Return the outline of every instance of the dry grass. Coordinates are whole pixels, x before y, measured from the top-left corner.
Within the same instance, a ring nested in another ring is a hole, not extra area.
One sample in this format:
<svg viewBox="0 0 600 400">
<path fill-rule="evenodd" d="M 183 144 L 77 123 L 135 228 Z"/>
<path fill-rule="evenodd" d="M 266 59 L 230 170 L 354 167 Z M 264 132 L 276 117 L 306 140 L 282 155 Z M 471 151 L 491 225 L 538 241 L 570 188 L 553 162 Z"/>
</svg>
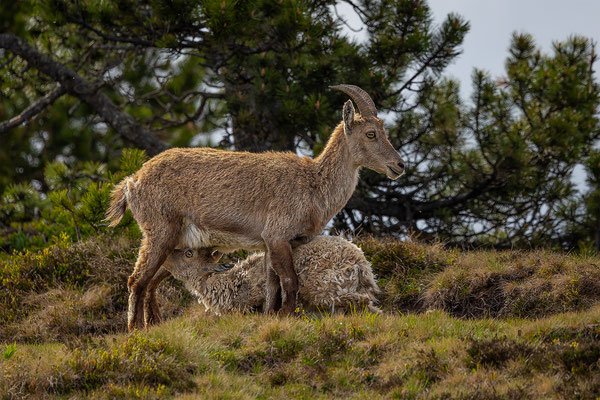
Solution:
<svg viewBox="0 0 600 400">
<path fill-rule="evenodd" d="M 25 342 L 67 341 L 79 336 L 123 332 L 126 328 L 127 287 L 126 283 L 136 257 L 139 240 L 122 237 L 100 237 L 71 245 L 61 242 L 41 252 L 14 255 L 6 262 L 0 264 L 0 316 L 2 320 L 0 327 L 0 342 L 14 341 Z M 159 294 L 166 318 L 182 313 L 182 307 L 192 302 L 192 298 L 180 284 L 162 285 Z"/>
<path fill-rule="evenodd" d="M 423 311 L 423 293 L 429 283 L 437 273 L 455 265 L 458 252 L 454 250 L 445 250 L 441 244 L 429 245 L 413 241 L 402 242 L 392 239 L 377 239 L 370 237 L 358 238 L 357 243 L 373 266 L 373 270 L 377 277 L 383 293 L 380 300 L 384 308 L 388 310 L 394 309 L 405 311 Z"/>
</svg>

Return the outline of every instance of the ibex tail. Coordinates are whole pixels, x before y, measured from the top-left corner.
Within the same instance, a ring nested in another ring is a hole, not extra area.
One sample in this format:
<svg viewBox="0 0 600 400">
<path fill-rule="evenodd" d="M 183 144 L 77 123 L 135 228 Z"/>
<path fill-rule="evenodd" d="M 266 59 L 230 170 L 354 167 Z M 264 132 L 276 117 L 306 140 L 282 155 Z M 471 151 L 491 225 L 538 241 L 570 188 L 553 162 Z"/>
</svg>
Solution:
<svg viewBox="0 0 600 400">
<path fill-rule="evenodd" d="M 106 214 L 106 220 L 110 221 L 109 226 L 112 227 L 117 226 L 120 221 L 123 217 L 127 208 L 128 201 L 127 200 L 127 194 L 130 178 L 126 177 L 120 182 L 115 186 L 111 194 L 111 202 Z"/>
</svg>

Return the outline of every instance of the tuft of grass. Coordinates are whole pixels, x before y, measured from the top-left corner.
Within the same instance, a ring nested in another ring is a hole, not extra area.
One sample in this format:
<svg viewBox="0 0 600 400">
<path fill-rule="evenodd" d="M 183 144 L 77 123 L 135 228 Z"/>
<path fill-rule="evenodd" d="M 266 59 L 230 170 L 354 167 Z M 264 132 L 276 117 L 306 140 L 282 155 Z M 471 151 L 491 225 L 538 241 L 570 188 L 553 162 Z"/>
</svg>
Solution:
<svg viewBox="0 0 600 400">
<path fill-rule="evenodd" d="M 149 337 L 138 332 L 130 336 L 119 345 L 113 346 L 105 344 L 98 347 L 85 350 L 76 348 L 69 357 L 56 367 L 54 373 L 47 378 L 53 383 L 51 391 L 58 394 L 67 394 L 77 390 L 89 391 L 107 384 L 128 385 L 132 383 L 143 385 L 159 392 L 164 391 L 167 386 L 171 389 L 177 391 L 188 390 L 194 386 L 191 376 L 198 367 L 185 359 L 180 352 L 167 341 Z"/>
<path fill-rule="evenodd" d="M 460 317 L 511 317 L 539 317 L 555 313 L 589 308 L 600 300 L 600 264 L 597 258 L 554 253 L 547 251 L 538 250 L 529 252 L 519 251 L 477 251 L 461 253 L 453 266 L 442 271 L 431 280 L 423 298 L 425 308 L 440 308 Z"/>
<path fill-rule="evenodd" d="M 115 337 L 111 340 L 82 341 L 70 344 L 71 349 L 63 347 L 44 349 L 38 347 L 37 352 L 31 351 L 21 359 L 2 365 L 4 378 L 0 380 L 0 394 L 5 398 L 40 397 L 74 395 L 78 397 L 124 398 L 162 398 L 166 395 L 190 390 L 194 388 L 193 374 L 202 368 L 189 360 L 179 347 L 167 340 L 148 336 L 139 332 L 126 337 Z M 36 362 L 37 355 L 44 355 Z M 42 360 L 49 364 L 41 366 Z M 25 369 L 23 363 L 30 364 Z"/>
<path fill-rule="evenodd" d="M 292 318 L 253 314 L 249 315 L 231 314 L 219 318 L 205 314 L 196 305 L 188 316 L 177 317 L 147 331 L 132 334 L 102 335 L 65 344 L 45 345 L 18 344 L 19 350 L 12 358 L 0 361 L 0 395 L 5 398 L 23 397 L 118 398 L 291 398 L 400 398 L 429 399 L 594 398 L 600 395 L 599 339 L 594 326 L 600 318 L 600 307 L 581 312 L 565 313 L 539 320 L 517 319 L 500 321 L 487 319 L 459 319 L 439 311 L 423 314 L 389 315 L 357 314 Z"/>
<path fill-rule="evenodd" d="M 13 315 L 0 323 L 0 338 L 3 356 L 0 360 L 0 398 L 260 398 L 370 398 L 445 399 L 595 398 L 600 396 L 600 319 L 598 258 L 534 251 L 525 252 L 453 251 L 438 245 L 364 238 L 358 240 L 378 276 L 384 313 L 376 314 L 358 310 L 347 315 L 303 314 L 295 318 L 256 314 L 209 315 L 176 284 L 164 284 L 159 295 L 166 322 L 143 332 L 126 334 L 127 279 L 137 252 L 137 240 L 115 237 L 101 237 L 74 245 L 59 244 L 45 252 L 11 256 L 1 267 L 4 281 L 0 289 L 16 298 L 14 304 L 2 298 L 1 315 Z M 57 272 L 48 272 L 61 263 L 74 270 L 59 268 Z"/>
<path fill-rule="evenodd" d="M 470 341 L 466 351 L 468 356 L 467 367 L 474 369 L 483 366 L 497 368 L 504 367 L 509 361 L 514 360 L 520 357 L 527 357 L 533 355 L 534 349 L 529 344 L 504 337 L 493 337 L 493 338 L 482 340 L 474 340 Z"/>
<path fill-rule="evenodd" d="M 7 345 L 2 353 L 4 359 L 7 360 L 8 360 L 13 357 L 17 350 L 16 342 L 12 343 L 14 344 L 9 344 Z"/>
<path fill-rule="evenodd" d="M 427 312 L 438 308 L 460 317 L 539 317 L 555 313 L 590 308 L 600 300 L 600 261 L 597 257 L 568 255 L 542 251 L 478 251 L 462 252 L 446 249 L 440 244 L 425 244 L 410 240 L 405 242 L 363 236 L 356 241 L 371 263 L 382 291 L 379 299 L 384 312 Z M 54 245 L 37 253 L 16 254 L 0 262 L 0 341 L 39 342 L 48 340 L 67 341 L 74 337 L 123 332 L 126 328 L 127 278 L 132 270 L 139 243 L 137 237 L 119 236 L 100 236 L 80 243 L 69 244 L 64 237 Z M 163 314 L 167 318 L 183 313 L 193 300 L 180 283 L 171 280 L 160 287 L 159 298 Z M 240 252 L 229 256 L 232 260 L 245 254 Z"/>
</svg>

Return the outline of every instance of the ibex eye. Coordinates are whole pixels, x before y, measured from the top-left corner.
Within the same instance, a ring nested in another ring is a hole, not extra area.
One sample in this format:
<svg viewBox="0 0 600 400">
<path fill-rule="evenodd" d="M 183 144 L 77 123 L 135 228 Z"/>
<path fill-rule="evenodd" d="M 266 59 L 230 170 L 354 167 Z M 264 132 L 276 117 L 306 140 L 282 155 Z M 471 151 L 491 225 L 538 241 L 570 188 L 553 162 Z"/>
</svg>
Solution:
<svg viewBox="0 0 600 400">
<path fill-rule="evenodd" d="M 193 251 L 191 250 L 186 250 L 185 253 L 184 253 L 187 258 L 192 258 L 193 256 Z"/>
<path fill-rule="evenodd" d="M 366 137 L 370 139 L 374 139 L 376 135 L 374 131 L 369 131 L 366 133 Z"/>
</svg>

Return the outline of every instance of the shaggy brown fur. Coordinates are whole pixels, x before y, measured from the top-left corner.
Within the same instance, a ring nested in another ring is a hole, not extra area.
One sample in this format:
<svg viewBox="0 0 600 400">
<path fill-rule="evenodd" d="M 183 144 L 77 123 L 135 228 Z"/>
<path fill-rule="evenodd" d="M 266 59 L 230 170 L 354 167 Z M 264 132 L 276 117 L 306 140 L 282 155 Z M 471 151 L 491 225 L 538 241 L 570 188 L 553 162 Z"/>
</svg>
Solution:
<svg viewBox="0 0 600 400">
<path fill-rule="evenodd" d="M 117 224 L 124 212 L 124 202 L 128 205 L 144 236 L 135 269 L 128 282 L 130 292 L 128 321 L 130 329 L 144 327 L 144 294 L 150 281 L 170 252 L 176 248 L 214 247 L 223 252 L 228 252 L 239 248 L 267 250 L 268 278 L 266 311 L 273 311 L 280 280 L 283 291 L 282 312 L 293 313 L 298 285 L 292 261 L 290 242 L 297 238 L 312 237 L 320 233 L 327 223 L 346 203 L 357 185 L 358 167 L 365 166 L 396 180 L 403 172 L 404 162 L 387 139 L 382 121 L 374 116 L 363 118 L 355 114 L 352 102 L 348 101 L 344 106 L 344 120 L 335 130 L 322 154 L 314 159 L 299 157 L 292 153 L 255 153 L 222 151 L 208 148 L 170 149 L 147 161 L 138 172 L 126 178 L 116 187 L 108 216 L 112 225 Z"/>
</svg>

